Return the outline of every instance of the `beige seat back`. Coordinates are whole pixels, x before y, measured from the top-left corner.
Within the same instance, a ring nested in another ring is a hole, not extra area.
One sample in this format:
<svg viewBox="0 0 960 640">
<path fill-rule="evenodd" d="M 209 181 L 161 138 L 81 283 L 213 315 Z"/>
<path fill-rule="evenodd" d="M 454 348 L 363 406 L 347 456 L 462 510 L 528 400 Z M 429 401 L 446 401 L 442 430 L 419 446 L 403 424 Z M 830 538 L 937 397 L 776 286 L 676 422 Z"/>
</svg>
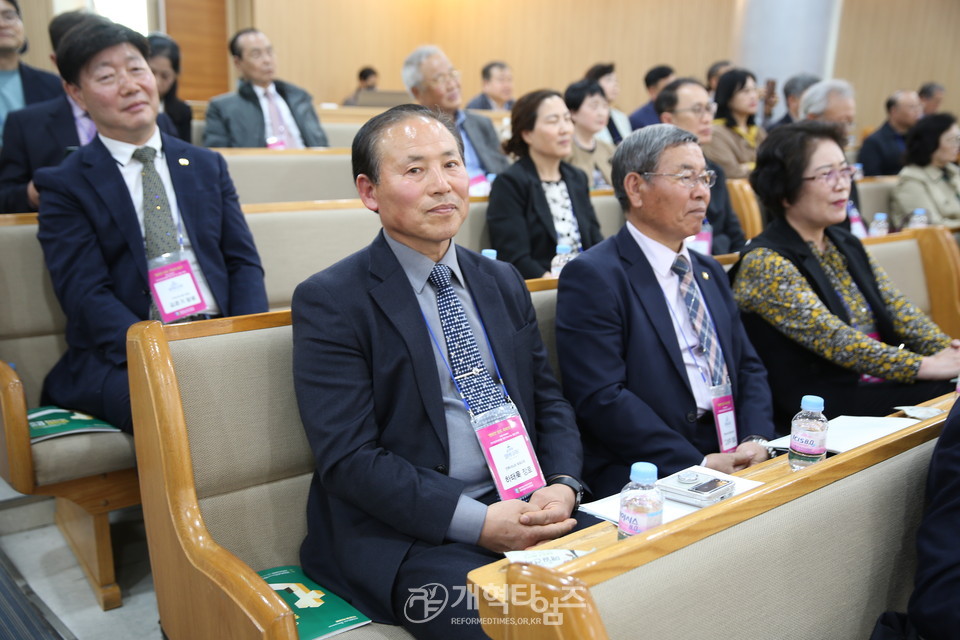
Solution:
<svg viewBox="0 0 960 640">
<path fill-rule="evenodd" d="M 281 151 L 262 149 L 216 149 L 224 155 L 241 203 L 264 203 L 357 198 L 353 181 L 350 149 L 296 150 Z"/>
<path fill-rule="evenodd" d="M 259 210 L 255 213 L 247 213 L 246 217 L 265 271 L 265 283 L 270 309 L 289 308 L 295 287 L 303 280 L 368 245 L 375 237 L 381 228 L 379 216 L 361 205 L 358 200 L 345 202 L 344 208 L 328 209 L 310 208 L 309 203 L 302 203 L 304 207 L 286 211 L 279 205 L 275 211 Z"/>
<path fill-rule="evenodd" d="M 363 123 L 335 122 L 323 122 L 322 126 L 327 136 L 329 146 L 333 148 L 351 148 L 354 137 L 361 127 Z M 321 119 L 323 114 L 321 113 Z"/>
<path fill-rule="evenodd" d="M 878 176 L 863 179 L 857 182 L 857 189 L 859 197 L 859 209 L 865 225 L 869 225 L 876 213 L 881 212 L 890 214 L 892 192 L 896 184 L 896 176 Z M 892 218 L 887 220 L 892 223 Z"/>
<path fill-rule="evenodd" d="M 472 197 L 470 202 L 468 215 L 455 237 L 456 244 L 477 252 L 490 247 L 489 233 L 486 218 L 488 199 L 484 197 Z"/>
<path fill-rule="evenodd" d="M 547 352 L 550 365 L 558 381 L 561 379 L 556 346 L 556 327 L 557 279 L 549 278 L 527 280 L 527 286 L 531 293 L 531 297 L 537 319 L 538 327 Z"/>
<path fill-rule="evenodd" d="M 0 302 L 0 359 L 14 364 L 19 378 L 23 381 L 28 407 L 38 406 L 43 379 L 66 349 L 64 334 L 66 321 L 54 292 L 44 261 L 42 249 L 37 239 L 36 216 L 11 216 L 0 224 Z"/>
<path fill-rule="evenodd" d="M 603 192 L 597 192 L 591 195 L 591 202 L 594 208 L 596 216 L 600 225 L 601 234 L 605 238 L 615 235 L 620 229 L 624 222 L 624 214 L 620 204 L 611 191 L 605 191 Z"/>
<path fill-rule="evenodd" d="M 922 252 L 917 237 L 910 235 L 895 234 L 900 238 L 895 241 L 865 243 L 869 252 L 890 277 L 895 286 L 926 314 L 931 314 L 931 305 Z"/>
</svg>

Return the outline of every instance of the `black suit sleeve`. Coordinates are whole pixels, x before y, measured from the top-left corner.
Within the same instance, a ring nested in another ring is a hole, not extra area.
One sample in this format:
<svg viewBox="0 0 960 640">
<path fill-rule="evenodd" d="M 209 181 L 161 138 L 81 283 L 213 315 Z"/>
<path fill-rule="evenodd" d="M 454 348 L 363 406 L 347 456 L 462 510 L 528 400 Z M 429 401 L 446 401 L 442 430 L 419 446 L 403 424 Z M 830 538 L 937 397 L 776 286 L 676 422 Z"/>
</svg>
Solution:
<svg viewBox="0 0 960 640">
<path fill-rule="evenodd" d="M 524 278 L 540 278 L 549 268 L 549 261 L 545 265 L 533 257 L 531 233 L 529 228 L 528 211 L 533 207 L 528 180 L 524 180 L 522 174 L 509 171 L 499 175 L 492 185 L 487 212 L 487 219 L 490 236 L 491 246 L 497 250 L 499 259 L 513 264 L 520 272 Z"/>
<path fill-rule="evenodd" d="M 0 153 L 0 213 L 19 213 L 35 211 L 35 207 L 31 206 L 27 194 L 27 187 L 32 178 L 34 169 L 30 165 L 29 155 L 27 153 L 27 135 L 16 112 L 12 112 L 7 118 L 3 132 L 3 147 Z"/>
</svg>

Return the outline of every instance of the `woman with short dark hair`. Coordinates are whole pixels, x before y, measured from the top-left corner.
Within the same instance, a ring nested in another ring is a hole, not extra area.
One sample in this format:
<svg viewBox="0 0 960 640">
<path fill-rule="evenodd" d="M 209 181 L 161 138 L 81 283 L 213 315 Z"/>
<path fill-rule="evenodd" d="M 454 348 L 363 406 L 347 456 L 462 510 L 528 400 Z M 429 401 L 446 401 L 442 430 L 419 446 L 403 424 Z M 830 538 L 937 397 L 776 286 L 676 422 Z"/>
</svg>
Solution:
<svg viewBox="0 0 960 640">
<path fill-rule="evenodd" d="M 925 208 L 929 224 L 960 224 L 960 168 L 956 163 L 960 149 L 960 131 L 956 117 L 948 113 L 940 113 L 923 117 L 906 135 L 905 165 L 900 174 L 892 195 L 892 212 L 898 225 L 903 227 L 914 208 Z"/>
<path fill-rule="evenodd" d="M 773 218 L 766 230 L 747 245 L 734 274 L 734 293 L 748 334 L 767 368 L 779 429 L 786 429 L 804 394 L 824 396 L 828 415 L 887 415 L 898 405 L 912 405 L 953 390 L 950 380 L 960 372 L 960 340 L 951 340 L 926 315 L 895 288 L 882 268 L 871 258 L 855 235 L 837 226 L 844 219 L 854 170 L 848 165 L 842 148 L 843 136 L 837 127 L 824 123 L 808 121 L 776 128 L 759 148 L 756 167 L 749 179 L 763 206 Z"/>
<path fill-rule="evenodd" d="M 573 126 L 570 113 L 560 93 L 550 90 L 538 90 L 522 96 L 515 104 L 511 112 L 511 137 L 504 145 L 504 150 L 517 158 L 517 162 L 496 178 L 491 187 L 487 215 L 491 246 L 498 251 L 498 259 L 513 263 L 525 279 L 549 276 L 551 262 L 558 245 L 569 245 L 575 254 L 603 240 L 589 194 L 589 182 L 584 172 L 563 161 L 571 153 Z"/>
<path fill-rule="evenodd" d="M 728 71 L 720 77 L 715 96 L 717 110 L 713 125 L 713 134 L 711 140 L 702 146 L 704 155 L 710 160 L 720 165 L 728 179 L 746 178 L 754 166 L 758 147 L 766 137 L 765 131 L 756 123 L 755 118 L 759 105 L 759 94 L 755 74 L 745 69 L 734 68 Z"/>
</svg>

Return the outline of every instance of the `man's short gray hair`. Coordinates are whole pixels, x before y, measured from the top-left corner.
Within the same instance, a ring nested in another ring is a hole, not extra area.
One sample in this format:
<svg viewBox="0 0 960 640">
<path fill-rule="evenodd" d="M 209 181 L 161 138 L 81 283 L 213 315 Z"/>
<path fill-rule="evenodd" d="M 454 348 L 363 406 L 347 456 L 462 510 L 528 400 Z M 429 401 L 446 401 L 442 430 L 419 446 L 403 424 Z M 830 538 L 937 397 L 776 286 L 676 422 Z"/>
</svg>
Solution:
<svg viewBox="0 0 960 640">
<path fill-rule="evenodd" d="M 814 74 L 802 73 L 793 76 L 788 79 L 784 85 L 783 90 L 784 97 L 787 98 L 795 96 L 800 97 L 810 87 L 818 82 L 822 79 Z"/>
<path fill-rule="evenodd" d="M 803 93 L 798 111 L 800 119 L 805 119 L 812 115 L 818 118 L 826 111 L 830 98 L 835 95 L 844 98 L 854 99 L 854 89 L 850 83 L 841 79 L 834 79 L 821 81 L 811 86 Z"/>
<path fill-rule="evenodd" d="M 624 180 L 629 173 L 651 173 L 656 171 L 660 158 L 666 149 L 690 143 L 698 145 L 698 139 L 696 135 L 670 124 L 657 124 L 644 127 L 632 133 L 621 142 L 614 155 L 612 162 L 612 177 L 615 194 L 624 212 L 629 211 L 629 200 L 624 187 Z"/>
<path fill-rule="evenodd" d="M 421 68 L 423 62 L 428 58 L 435 55 L 445 55 L 441 49 L 434 45 L 424 45 L 414 50 L 404 61 L 402 68 L 402 80 L 407 91 L 413 98 L 413 88 L 422 86 L 424 80 Z"/>
</svg>

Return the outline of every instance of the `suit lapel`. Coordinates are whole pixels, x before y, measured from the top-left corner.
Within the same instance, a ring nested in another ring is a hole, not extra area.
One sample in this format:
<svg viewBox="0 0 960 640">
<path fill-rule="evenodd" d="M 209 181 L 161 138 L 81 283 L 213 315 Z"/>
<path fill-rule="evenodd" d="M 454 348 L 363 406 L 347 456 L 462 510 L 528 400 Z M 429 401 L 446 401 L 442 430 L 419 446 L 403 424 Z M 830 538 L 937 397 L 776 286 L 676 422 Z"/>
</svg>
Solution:
<svg viewBox="0 0 960 640">
<path fill-rule="evenodd" d="M 552 213 L 535 166 L 529 156 L 520 159 L 519 162 L 527 173 L 529 179 L 530 197 L 529 201 L 531 207 L 539 220 L 544 226 L 548 232 L 549 237 L 556 239 L 557 235 Z M 577 212 L 575 207 L 574 212 L 576 216 Z M 569 183 L 567 183 L 569 189 Z"/>
<path fill-rule="evenodd" d="M 198 192 L 198 188 L 196 172 L 192 150 L 189 145 L 181 144 L 171 136 L 161 134 L 164 156 L 170 175 L 175 194 L 194 194 Z M 195 246 L 198 240 L 202 240 L 203 236 L 196 228 L 198 213 L 195 209 L 196 199 L 177 196 L 177 207 L 183 224 L 189 237 L 194 245 L 198 257 L 204 252 Z"/>
<path fill-rule="evenodd" d="M 433 353 L 435 347 L 429 336 L 423 315 L 406 275 L 384 239 L 382 230 L 370 247 L 371 297 L 403 339 L 414 373 L 414 377 L 424 407 L 432 426 L 446 453 L 450 453 L 438 374 Z"/>
<path fill-rule="evenodd" d="M 89 144 L 84 146 L 76 153 L 81 153 L 84 165 L 83 172 L 85 178 L 101 200 L 103 211 L 107 211 L 127 243 L 145 283 L 148 278 L 144 241 L 132 199 L 115 160 L 110 154 L 99 138 L 95 137 Z"/>
<path fill-rule="evenodd" d="M 620 257 L 626 264 L 627 277 L 640 305 L 647 315 L 672 363 L 686 386 L 690 388 L 676 332 L 671 319 L 671 311 L 667 304 L 662 290 L 651 266 L 629 231 L 625 224 L 615 237 Z"/>
<path fill-rule="evenodd" d="M 46 128 L 50 137 L 58 148 L 65 152 L 68 147 L 79 147 L 80 143 L 75 122 L 70 104 L 65 95 L 58 103 L 56 108 L 48 112 Z"/>
</svg>

